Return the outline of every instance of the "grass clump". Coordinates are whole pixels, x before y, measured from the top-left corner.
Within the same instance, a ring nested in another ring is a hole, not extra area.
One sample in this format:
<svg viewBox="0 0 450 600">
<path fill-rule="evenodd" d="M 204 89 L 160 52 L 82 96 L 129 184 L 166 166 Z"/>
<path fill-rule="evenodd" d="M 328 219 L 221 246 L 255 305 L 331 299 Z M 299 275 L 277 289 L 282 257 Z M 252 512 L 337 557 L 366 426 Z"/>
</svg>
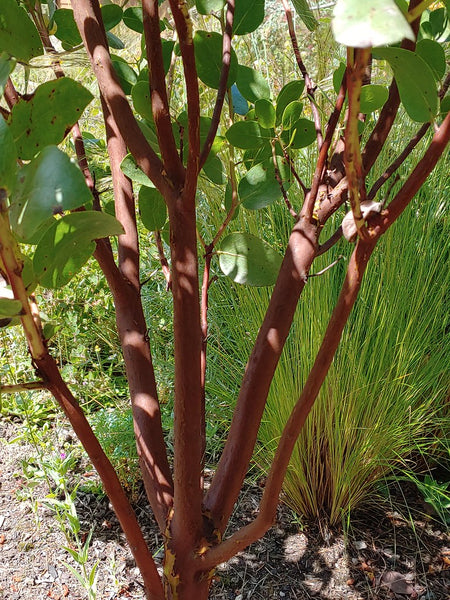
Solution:
<svg viewBox="0 0 450 600">
<path fill-rule="evenodd" d="M 324 385 L 297 443 L 284 484 L 285 501 L 299 514 L 314 518 L 326 516 L 331 524 L 338 522 L 358 505 L 371 499 L 378 483 L 397 468 L 408 469 L 413 467 L 411 456 L 420 453 L 426 455 L 432 450 L 436 435 L 445 435 L 443 427 L 439 429 L 450 382 L 445 336 L 449 323 L 449 223 L 443 212 L 441 201 L 432 191 L 438 189 L 444 194 L 446 185 L 442 170 L 438 170 L 407 212 L 385 237 L 373 257 L 363 284 L 360 297 L 345 330 L 341 344 Z M 344 260 L 332 269 L 309 281 L 300 301 L 290 335 L 272 384 L 259 438 L 262 445 L 256 459 L 265 469 L 269 465 L 283 427 L 309 373 L 339 292 L 346 266 Z M 235 361 L 235 381 L 230 381 L 230 386 L 238 385 L 250 349 L 269 299 L 269 291 L 234 286 L 226 298 L 220 283 L 212 293 L 217 308 L 221 311 L 226 331 L 216 331 L 214 342 L 216 350 Z M 353 248 L 342 242 L 329 253 L 315 262 L 314 270 L 318 271 L 341 254 L 349 255 Z M 278 224 L 272 230 L 280 232 L 280 208 L 273 208 L 271 219 Z M 237 345 L 235 339 L 244 340 L 243 345 Z"/>
</svg>

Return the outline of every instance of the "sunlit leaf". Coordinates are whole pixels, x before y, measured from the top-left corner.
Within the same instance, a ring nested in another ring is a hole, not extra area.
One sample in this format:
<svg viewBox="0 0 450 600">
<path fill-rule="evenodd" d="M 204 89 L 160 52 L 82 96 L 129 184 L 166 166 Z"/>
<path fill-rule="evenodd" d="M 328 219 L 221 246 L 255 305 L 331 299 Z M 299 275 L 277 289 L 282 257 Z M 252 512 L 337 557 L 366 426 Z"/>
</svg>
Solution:
<svg viewBox="0 0 450 600">
<path fill-rule="evenodd" d="M 276 123 L 278 124 L 282 121 L 282 116 L 287 105 L 294 101 L 299 100 L 304 90 L 305 84 L 303 80 L 293 80 L 284 86 L 279 93 L 277 98 L 276 105 Z"/>
<path fill-rule="evenodd" d="M 275 108 L 272 103 L 268 100 L 264 99 L 260 99 L 255 102 L 255 112 L 256 118 L 258 122 L 262 127 L 266 129 L 272 129 L 275 125 L 275 119 L 276 115 Z"/>
<path fill-rule="evenodd" d="M 253 166 L 239 182 L 238 191 L 240 203 L 246 208 L 250 210 L 258 210 L 272 204 L 283 197 L 281 188 L 276 176 L 272 156 L 264 161 Z M 284 158 L 277 156 L 277 166 L 284 189 L 287 191 L 291 183 L 291 175 L 290 170 L 285 161 Z"/>
<path fill-rule="evenodd" d="M 137 7 L 130 7 L 125 10 L 123 14 L 123 20 L 126 26 L 131 29 L 139 33 L 143 33 L 144 30 L 143 25 L 143 14 L 142 7 L 135 6 Z"/>
<path fill-rule="evenodd" d="M 341 62 L 339 66 L 333 73 L 333 87 L 335 92 L 338 93 L 340 88 L 341 87 L 344 75 L 345 75 L 346 67 L 345 63 Z"/>
<path fill-rule="evenodd" d="M 229 128 L 226 133 L 226 137 L 233 146 L 243 149 L 255 148 L 263 144 L 266 139 L 270 139 L 270 133 L 266 130 L 262 130 L 258 123 L 255 121 L 238 121 Z"/>
<path fill-rule="evenodd" d="M 387 60 L 392 67 L 402 103 L 411 119 L 420 122 L 428 122 L 436 116 L 439 103 L 436 86 L 436 82 L 432 71 L 426 62 L 419 56 L 413 52 L 400 48 L 378 48 L 373 51 L 374 58 Z"/>
<path fill-rule="evenodd" d="M 16 0 L 2 0 L 0 12 L 0 52 L 5 51 L 8 55 L 12 56 L 21 61 L 28 62 L 30 59 L 43 53 L 43 48 L 38 31 L 24 8 L 19 7 Z"/>
<path fill-rule="evenodd" d="M 90 201 L 92 197 L 90 192 L 86 185 L 84 177 L 77 165 L 72 162 L 69 157 L 55 146 L 48 146 L 40 153 L 38 157 L 25 166 L 19 171 L 15 190 L 11 198 L 10 219 L 13 230 L 20 239 L 30 242 L 34 234 L 42 224 L 54 215 L 80 207 Z"/>
<path fill-rule="evenodd" d="M 251 234 L 243 232 L 235 232 L 225 237 L 222 242 L 218 251 L 220 268 L 225 275 L 231 278 L 234 282 L 251 286 L 269 286 L 275 283 L 281 264 L 282 258 L 275 250 L 262 240 Z"/>
<path fill-rule="evenodd" d="M 270 88 L 265 78 L 257 71 L 249 67 L 239 65 L 237 71 L 236 84 L 240 92 L 244 98 L 253 103 L 260 99 L 264 98 L 269 99 L 270 97 Z"/>
<path fill-rule="evenodd" d="M 195 0 L 196 7 L 199 14 L 207 15 L 214 11 L 215 12 L 222 10 L 226 3 L 226 0 Z"/>
<path fill-rule="evenodd" d="M 360 96 L 360 113 L 367 114 L 379 109 L 384 105 L 388 98 L 389 93 L 387 88 L 380 85 L 371 84 L 362 86 Z"/>
<path fill-rule="evenodd" d="M 310 8 L 307 0 L 291 0 L 297 13 L 300 18 L 305 24 L 309 31 L 313 31 L 317 28 L 319 24 Z"/>
<path fill-rule="evenodd" d="M 356 47 L 366 47 L 393 44 L 405 38 L 415 41 L 415 37 L 410 25 L 394 0 L 348 0 L 337 0 L 333 13 L 332 28 L 336 41 L 347 46 Z"/>
<path fill-rule="evenodd" d="M 291 129 L 300 118 L 303 110 L 303 103 L 299 101 L 293 101 L 287 105 L 283 113 L 282 120 L 282 125 L 284 129 Z"/>
<path fill-rule="evenodd" d="M 214 89 L 218 89 L 222 66 L 223 44 L 223 36 L 215 32 L 211 32 L 198 30 L 195 34 L 194 39 L 194 46 L 197 70 L 198 77 L 206 85 Z M 235 52 L 232 49 L 230 69 L 227 84 L 229 88 L 236 80 L 237 66 L 238 64 Z"/>
<path fill-rule="evenodd" d="M 295 149 L 299 149 L 308 146 L 314 142 L 316 138 L 316 132 L 314 123 L 307 119 L 300 119 L 292 125 L 291 129 L 283 132 L 281 136 L 282 140 L 285 145 Z"/>
<path fill-rule="evenodd" d="M 102 18 L 106 32 L 112 29 L 119 24 L 122 19 L 123 13 L 122 8 L 116 4 L 106 4 L 101 7 Z"/>
<path fill-rule="evenodd" d="M 120 167 L 123 173 L 131 180 L 136 183 L 150 187 L 153 187 L 153 183 L 151 181 L 137 165 L 135 160 L 131 154 L 127 154 L 122 161 Z"/>
<path fill-rule="evenodd" d="M 70 128 L 76 123 L 93 97 L 91 93 L 79 83 L 67 77 L 52 80 L 42 84 L 37 88 L 31 100 L 21 100 L 13 107 L 11 121 L 11 131 L 16 143 L 19 158 L 26 160 L 32 159 L 41 149 L 50 144 L 57 144 L 61 142 Z"/>
<path fill-rule="evenodd" d="M 263 22 L 265 13 L 265 0 L 235 0 L 235 5 L 233 27 L 233 33 L 236 35 L 243 35 L 255 31 L 262 22 Z"/>
<path fill-rule="evenodd" d="M 62 8 L 55 11 L 53 18 L 57 27 L 55 35 L 62 43 L 64 49 L 69 49 L 82 43 L 82 40 L 77 26 L 75 22 L 72 9 L 68 9 Z"/>
<path fill-rule="evenodd" d="M 22 305 L 21 301 L 7 298 L 0 297 L 0 319 L 10 318 L 16 316 L 20 315 L 22 311 Z"/>
<path fill-rule="evenodd" d="M 49 288 L 58 288 L 64 286 L 83 266 L 95 250 L 95 240 L 112 235 L 119 235 L 123 233 L 123 229 L 120 223 L 112 216 L 106 213 L 95 211 L 83 211 L 69 214 L 58 220 L 46 231 L 36 248 L 33 263 L 36 274 L 42 286 Z"/>
<path fill-rule="evenodd" d="M 427 39 L 422 39 L 417 43 L 415 51 L 428 65 L 432 71 L 435 78 L 438 82 L 444 75 L 446 70 L 446 61 L 444 48 L 441 44 L 433 40 Z"/>
</svg>

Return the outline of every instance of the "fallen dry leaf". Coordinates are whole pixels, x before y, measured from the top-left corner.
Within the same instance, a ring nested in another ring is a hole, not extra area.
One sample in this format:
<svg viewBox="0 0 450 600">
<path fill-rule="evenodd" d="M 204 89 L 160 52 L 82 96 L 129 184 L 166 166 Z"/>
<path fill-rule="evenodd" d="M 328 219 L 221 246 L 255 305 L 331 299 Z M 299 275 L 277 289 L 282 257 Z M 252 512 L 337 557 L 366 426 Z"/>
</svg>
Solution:
<svg viewBox="0 0 450 600">
<path fill-rule="evenodd" d="M 380 578 L 379 583 L 381 586 L 386 587 L 396 595 L 403 595 L 410 596 L 415 594 L 414 587 L 406 580 L 404 575 L 398 572 L 392 571 L 385 571 Z"/>
</svg>

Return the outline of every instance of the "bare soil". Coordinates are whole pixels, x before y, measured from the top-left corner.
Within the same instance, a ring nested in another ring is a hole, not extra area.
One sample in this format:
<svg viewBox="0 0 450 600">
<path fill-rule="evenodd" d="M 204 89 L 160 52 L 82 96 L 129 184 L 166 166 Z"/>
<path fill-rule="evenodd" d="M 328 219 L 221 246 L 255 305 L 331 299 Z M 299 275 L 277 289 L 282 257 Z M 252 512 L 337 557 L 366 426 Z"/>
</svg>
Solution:
<svg viewBox="0 0 450 600">
<path fill-rule="evenodd" d="M 389 599 L 450 600 L 450 538 L 439 523 L 426 514 L 426 507 L 412 489 L 402 489 L 402 494 L 407 497 L 408 509 L 403 511 L 380 505 L 371 511 L 354 515 L 350 529 L 344 533 L 340 530 L 326 531 L 314 524 L 302 528 L 286 506 L 280 505 L 276 524 L 265 537 L 218 569 L 210 595 L 213 600 L 317 599 L 322 600 L 385 600 Z M 81 600 L 89 596 L 65 564 L 77 566 L 64 548 L 67 543 L 55 520 L 53 512 L 34 499 L 45 497 L 49 489 L 40 485 L 30 492 L 21 467 L 21 459 L 29 459 L 34 449 L 23 443 L 9 443 L 17 434 L 17 424 L 0 421 L 0 599 L 9 600 Z M 94 529 L 89 556 L 89 568 L 98 562 L 97 600 L 144 599 L 140 577 L 106 497 L 81 491 L 77 494 L 77 510 L 84 535 Z M 260 485 L 247 482 L 229 530 L 235 530 L 255 517 L 261 492 Z M 136 512 L 161 570 L 162 544 L 145 497 L 141 491 L 135 503 Z M 89 480 L 93 475 L 88 472 L 82 475 Z"/>
</svg>

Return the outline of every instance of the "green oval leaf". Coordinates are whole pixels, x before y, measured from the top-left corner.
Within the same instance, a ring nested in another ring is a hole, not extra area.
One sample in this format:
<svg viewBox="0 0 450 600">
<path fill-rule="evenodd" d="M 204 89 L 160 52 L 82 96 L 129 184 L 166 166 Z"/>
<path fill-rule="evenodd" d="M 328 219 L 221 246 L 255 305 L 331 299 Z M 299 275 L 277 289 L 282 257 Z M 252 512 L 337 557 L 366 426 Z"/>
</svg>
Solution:
<svg viewBox="0 0 450 600">
<path fill-rule="evenodd" d="M 20 300 L 16 300 L 7 298 L 0 298 L 0 319 L 11 318 L 15 316 L 19 316 L 22 312 L 22 304 Z"/>
<path fill-rule="evenodd" d="M 249 210 L 256 210 L 267 207 L 282 197 L 281 188 L 275 176 L 275 172 L 272 160 L 269 159 L 252 167 L 240 181 L 238 187 L 239 198 L 242 205 Z"/>
<path fill-rule="evenodd" d="M 300 118 L 303 110 L 303 103 L 299 101 L 293 101 L 287 105 L 283 113 L 282 120 L 282 125 L 284 129 L 292 129 L 292 128 Z"/>
<path fill-rule="evenodd" d="M 315 126 L 313 122 L 307 119 L 299 119 L 292 127 L 291 129 L 282 133 L 281 138 L 285 145 L 295 149 L 299 149 L 308 146 L 314 142 L 316 138 Z"/>
<path fill-rule="evenodd" d="M 121 39 L 116 36 L 116 35 L 109 31 L 107 31 L 106 34 L 107 41 L 110 48 L 114 49 L 118 49 L 120 50 L 125 48 L 125 45 Z"/>
<path fill-rule="evenodd" d="M 226 181 L 226 174 L 222 162 L 219 157 L 212 154 L 210 154 L 203 167 L 203 171 L 207 178 L 211 181 L 217 185 L 224 185 Z"/>
<path fill-rule="evenodd" d="M 160 192 L 155 187 L 148 187 L 143 185 L 140 189 L 138 197 L 139 199 L 139 210 L 143 225 L 150 231 L 155 231 L 163 228 L 167 219 L 167 210 L 165 202 Z"/>
<path fill-rule="evenodd" d="M 243 35 L 255 31 L 264 20 L 265 10 L 265 0 L 235 0 L 235 5 L 233 27 L 233 34 L 238 35 Z"/>
<path fill-rule="evenodd" d="M 130 95 L 133 87 L 137 81 L 137 75 L 135 71 L 130 67 L 126 60 L 119 56 L 111 55 L 112 64 L 117 75 L 121 86 L 123 90 L 126 95 Z"/>
<path fill-rule="evenodd" d="M 388 98 L 389 93 L 387 88 L 380 85 L 371 84 L 362 86 L 360 97 L 360 112 L 364 114 L 368 114 L 380 108 L 384 105 Z"/>
<path fill-rule="evenodd" d="M 269 99 L 270 97 L 270 88 L 265 78 L 257 71 L 249 67 L 239 65 L 237 69 L 236 85 L 237 85 L 239 91 L 245 99 L 253 103 L 262 98 Z"/>
<path fill-rule="evenodd" d="M 314 31 L 318 27 L 319 23 L 315 18 L 313 13 L 310 8 L 307 0 L 291 0 L 298 15 L 308 29 L 310 31 Z"/>
<path fill-rule="evenodd" d="M 207 15 L 214 11 L 217 12 L 222 10 L 226 3 L 226 0 L 195 0 L 196 7 L 199 14 Z"/>
<path fill-rule="evenodd" d="M 34 270 L 41 285 L 48 288 L 58 288 L 64 286 L 84 265 L 95 250 L 95 239 L 99 239 L 113 235 L 119 235 L 124 232 L 120 223 L 111 215 L 96 211 L 87 211 L 68 214 L 54 223 L 46 232 L 37 245 L 33 261 Z"/>
<path fill-rule="evenodd" d="M 143 24 L 143 14 L 142 7 L 129 7 L 124 11 L 123 16 L 123 20 L 126 26 L 134 31 L 139 33 L 143 33 L 144 29 Z"/>
<path fill-rule="evenodd" d="M 218 89 L 222 65 L 222 58 L 223 36 L 215 32 L 210 32 L 198 30 L 195 34 L 194 39 L 194 47 L 197 70 L 197 74 L 200 80 L 206 85 L 214 89 Z M 234 51 L 232 49 L 230 69 L 227 83 L 227 87 L 231 87 L 236 79 L 237 65 L 237 59 Z"/>
<path fill-rule="evenodd" d="M 399 42 L 405 38 L 415 41 L 415 37 L 410 25 L 394 0 L 355 0 L 337 0 L 333 13 L 332 30 L 336 41 L 347 46 L 356 47 L 366 47 L 387 45 Z"/>
<path fill-rule="evenodd" d="M 445 51 L 441 44 L 433 40 L 427 39 L 422 39 L 417 43 L 415 51 L 429 66 L 436 80 L 439 81 L 444 76 L 446 69 L 446 64 Z"/>
<path fill-rule="evenodd" d="M 122 161 L 120 167 L 123 173 L 131 180 L 135 183 L 150 187 L 153 187 L 153 183 L 147 176 L 138 166 L 134 158 L 131 154 L 127 154 Z"/>
<path fill-rule="evenodd" d="M 418 122 L 428 122 L 437 115 L 439 103 L 436 86 L 436 82 L 433 73 L 427 63 L 419 56 L 413 52 L 400 48 L 380 48 L 373 51 L 374 58 L 387 60 L 392 67 L 402 103 L 411 119 Z"/>
<path fill-rule="evenodd" d="M 275 283 L 282 261 L 282 257 L 271 247 L 266 243 L 255 236 L 251 234 L 243 232 L 235 232 L 225 237 L 222 242 L 218 251 L 220 267 L 223 273 L 237 283 L 253 286 L 269 286 Z"/>
<path fill-rule="evenodd" d="M 16 0 L 2 0 L 0 12 L 0 52 L 3 51 L 21 61 L 28 62 L 31 58 L 43 54 L 43 48 L 38 31 L 24 8 L 19 7 Z"/>
<path fill-rule="evenodd" d="M 11 132 L 2 115 L 0 115 L 0 189 L 6 190 L 6 195 L 10 196 L 15 184 L 16 176 L 16 169 L 17 153 L 15 143 Z"/>
<path fill-rule="evenodd" d="M 53 18 L 57 28 L 54 36 L 61 41 L 64 49 L 67 50 L 82 43 L 82 40 L 77 26 L 74 19 L 73 10 L 61 8 L 55 11 Z"/>
<path fill-rule="evenodd" d="M 226 137 L 231 144 L 237 148 L 246 149 L 255 148 L 263 144 L 265 140 L 270 139 L 270 134 L 265 130 L 264 132 L 256 121 L 238 121 L 229 128 L 226 133 Z"/>
<path fill-rule="evenodd" d="M 272 156 L 252 167 L 240 181 L 238 187 L 238 191 L 240 202 L 244 207 L 250 210 L 257 210 L 268 206 L 283 197 L 279 182 L 276 177 L 274 164 Z M 283 157 L 276 156 L 277 163 L 278 175 L 281 179 L 286 192 L 291 184 L 291 172 L 288 165 Z"/>
<path fill-rule="evenodd" d="M 19 159 L 30 160 L 43 148 L 48 145 L 60 143 L 64 138 L 66 133 L 78 120 L 93 97 L 91 93 L 79 83 L 67 77 L 42 83 L 36 90 L 31 100 L 20 100 L 13 108 L 11 118 L 11 131 L 16 143 Z"/>
<path fill-rule="evenodd" d="M 131 92 L 134 108 L 141 116 L 151 123 L 153 122 L 153 115 L 152 110 L 150 93 L 148 80 L 146 81 L 138 81 L 133 87 Z"/>
<path fill-rule="evenodd" d="M 112 29 L 122 21 L 123 12 L 122 8 L 116 4 L 106 4 L 101 7 L 102 18 L 106 32 Z"/>
<path fill-rule="evenodd" d="M 299 100 L 304 90 L 305 84 L 303 80 L 294 80 L 285 85 L 281 90 L 278 95 L 276 105 L 276 123 L 278 124 L 281 122 L 284 111 L 289 104 L 294 101 Z"/>
<path fill-rule="evenodd" d="M 344 75 L 345 75 L 346 67 L 345 63 L 341 62 L 339 66 L 333 73 L 333 87 L 336 94 L 338 93 L 342 83 Z"/>
<path fill-rule="evenodd" d="M 30 242 L 34 234 L 42 224 L 54 215 L 80 207 L 90 201 L 92 197 L 90 192 L 86 185 L 84 177 L 77 165 L 72 162 L 67 155 L 54 146 L 48 146 L 41 152 L 39 156 L 19 171 L 15 190 L 11 199 L 10 216 L 11 226 L 18 237 L 25 241 Z"/>
<path fill-rule="evenodd" d="M 255 113 L 257 120 L 261 127 L 268 129 L 272 129 L 275 125 L 275 119 L 276 115 L 275 108 L 272 103 L 268 100 L 264 99 L 256 100 L 255 107 Z"/>
</svg>

